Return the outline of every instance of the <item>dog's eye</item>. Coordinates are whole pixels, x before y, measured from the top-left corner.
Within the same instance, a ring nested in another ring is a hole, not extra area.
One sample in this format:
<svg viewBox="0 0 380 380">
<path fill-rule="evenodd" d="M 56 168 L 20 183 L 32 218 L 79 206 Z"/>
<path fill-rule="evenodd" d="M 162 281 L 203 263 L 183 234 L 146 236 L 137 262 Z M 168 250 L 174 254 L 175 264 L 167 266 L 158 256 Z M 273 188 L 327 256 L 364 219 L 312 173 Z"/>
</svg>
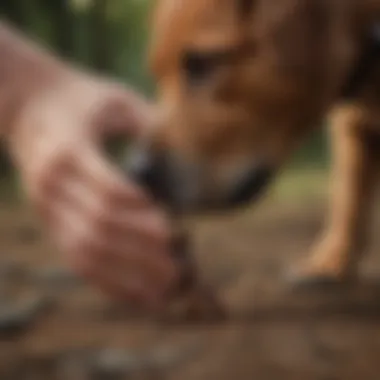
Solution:
<svg viewBox="0 0 380 380">
<path fill-rule="evenodd" d="M 213 54 L 194 52 L 187 52 L 183 57 L 182 64 L 182 68 L 186 76 L 186 79 L 193 83 L 202 81 L 208 78 L 214 71 L 217 67 L 219 63 L 220 59 L 219 54 Z"/>
</svg>

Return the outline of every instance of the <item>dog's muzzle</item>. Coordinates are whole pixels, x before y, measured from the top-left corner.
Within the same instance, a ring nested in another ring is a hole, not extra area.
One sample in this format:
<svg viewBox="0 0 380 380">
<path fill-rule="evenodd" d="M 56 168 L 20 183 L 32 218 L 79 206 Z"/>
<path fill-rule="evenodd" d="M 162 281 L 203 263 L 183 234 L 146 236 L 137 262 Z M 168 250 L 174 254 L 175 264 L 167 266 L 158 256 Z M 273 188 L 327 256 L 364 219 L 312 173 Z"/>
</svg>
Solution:
<svg viewBox="0 0 380 380">
<path fill-rule="evenodd" d="M 169 177 L 167 160 L 164 154 L 152 153 L 148 150 L 139 148 L 135 148 L 129 156 L 126 170 L 129 176 L 148 192 L 156 199 L 165 203 L 170 203 L 173 196 L 173 192 L 170 185 L 171 181 Z"/>
<path fill-rule="evenodd" d="M 270 167 L 264 166 L 260 166 L 254 168 L 250 170 L 246 176 L 237 184 L 232 192 L 229 196 L 227 200 L 227 207 L 233 208 L 245 205 L 246 203 L 251 202 L 257 199 L 263 192 L 267 187 L 273 177 L 274 170 Z"/>
<path fill-rule="evenodd" d="M 141 149 L 137 149 L 132 152 L 128 163 L 127 170 L 128 175 L 153 196 L 157 200 L 173 210 L 174 211 L 182 211 L 191 209 L 191 211 L 212 211 L 232 209 L 243 206 L 247 203 L 253 201 L 260 196 L 267 186 L 273 176 L 273 171 L 270 167 L 260 166 L 252 169 L 241 179 L 236 183 L 228 193 L 224 194 L 215 194 L 215 197 L 208 194 L 198 194 L 200 198 L 195 199 L 190 196 L 185 196 L 190 190 L 186 188 L 186 184 L 193 181 L 186 181 L 184 173 L 187 170 L 173 170 L 173 163 L 169 162 L 168 156 L 163 153 L 154 153 L 150 150 Z"/>
</svg>

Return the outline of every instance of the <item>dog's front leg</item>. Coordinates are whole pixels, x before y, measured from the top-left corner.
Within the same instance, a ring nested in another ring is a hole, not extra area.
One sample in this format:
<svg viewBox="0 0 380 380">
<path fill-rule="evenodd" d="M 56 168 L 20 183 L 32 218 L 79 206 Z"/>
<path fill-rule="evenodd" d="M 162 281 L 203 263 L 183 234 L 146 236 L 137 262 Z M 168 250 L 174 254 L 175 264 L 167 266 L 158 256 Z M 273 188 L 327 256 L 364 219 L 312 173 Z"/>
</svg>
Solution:
<svg viewBox="0 0 380 380">
<path fill-rule="evenodd" d="M 345 281 L 356 277 L 359 262 L 366 242 L 370 217 L 370 209 L 376 177 L 377 161 L 376 147 L 379 148 L 369 129 L 370 119 L 361 108 L 353 105 L 344 105 L 334 109 L 331 115 L 330 126 L 333 159 L 331 204 L 325 229 L 313 249 L 310 256 L 305 259 L 291 271 L 291 280 L 300 285 L 314 285 L 318 286 Z"/>
</svg>

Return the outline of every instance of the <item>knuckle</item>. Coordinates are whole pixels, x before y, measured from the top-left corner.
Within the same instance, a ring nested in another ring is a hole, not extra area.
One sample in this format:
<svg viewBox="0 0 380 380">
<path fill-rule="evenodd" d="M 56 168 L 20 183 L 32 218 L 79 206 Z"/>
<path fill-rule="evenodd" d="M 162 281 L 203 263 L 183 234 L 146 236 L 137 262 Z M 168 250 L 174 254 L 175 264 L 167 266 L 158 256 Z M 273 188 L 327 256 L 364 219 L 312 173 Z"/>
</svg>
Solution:
<svg viewBox="0 0 380 380">
<path fill-rule="evenodd" d="M 98 201 L 93 206 L 90 212 L 90 219 L 91 217 L 90 224 L 91 224 L 94 231 L 94 233 L 98 233 L 106 229 L 110 226 L 111 222 L 111 219 L 109 209 L 105 204 L 103 201 Z"/>
</svg>

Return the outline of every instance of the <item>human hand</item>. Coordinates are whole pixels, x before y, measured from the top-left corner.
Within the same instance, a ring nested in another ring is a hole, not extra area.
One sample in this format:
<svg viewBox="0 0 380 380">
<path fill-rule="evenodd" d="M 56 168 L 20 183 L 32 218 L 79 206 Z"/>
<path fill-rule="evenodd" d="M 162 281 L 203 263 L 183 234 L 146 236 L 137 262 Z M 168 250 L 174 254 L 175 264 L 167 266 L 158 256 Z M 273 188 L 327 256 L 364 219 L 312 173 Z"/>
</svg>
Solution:
<svg viewBox="0 0 380 380">
<path fill-rule="evenodd" d="M 45 227 L 73 269 L 109 294 L 144 306 L 156 306 L 164 301 L 164 295 L 177 276 L 174 264 L 169 255 L 169 239 L 170 231 L 165 216 L 139 188 L 106 159 L 99 145 L 106 135 L 123 132 L 132 135 L 148 125 L 151 111 L 147 103 L 132 92 L 125 90 L 114 84 L 80 74 L 71 74 L 31 98 L 20 111 L 9 136 L 9 147 L 20 172 L 27 196 L 39 214 Z"/>
</svg>

